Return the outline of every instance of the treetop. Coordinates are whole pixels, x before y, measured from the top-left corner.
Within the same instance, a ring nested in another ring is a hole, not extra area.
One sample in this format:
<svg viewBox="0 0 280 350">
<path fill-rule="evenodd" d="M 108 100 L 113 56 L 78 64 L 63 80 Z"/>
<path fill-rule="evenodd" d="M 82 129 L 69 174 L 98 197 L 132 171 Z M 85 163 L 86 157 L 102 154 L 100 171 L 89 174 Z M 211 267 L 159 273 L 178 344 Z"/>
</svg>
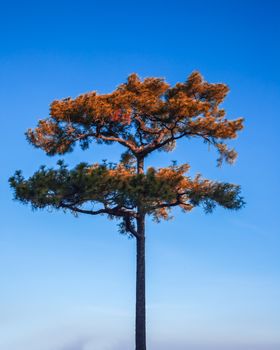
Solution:
<svg viewBox="0 0 280 350">
<path fill-rule="evenodd" d="M 229 120 L 225 118 L 225 110 L 220 107 L 229 90 L 225 84 L 218 83 L 212 84 L 205 81 L 199 72 L 193 72 L 185 82 L 176 84 L 172 87 L 161 78 L 148 78 L 141 80 L 136 74 L 132 74 L 128 77 L 126 82 L 118 86 L 111 94 L 99 94 L 95 91 L 83 94 L 73 99 L 69 97 L 61 100 L 56 100 L 51 103 L 49 117 L 38 121 L 36 129 L 29 129 L 26 134 L 29 141 L 36 147 L 42 148 L 48 155 L 61 154 L 72 151 L 75 144 L 79 143 L 83 149 L 87 148 L 92 141 L 108 144 L 117 142 L 124 146 L 130 154 L 136 157 L 144 157 L 156 150 L 170 151 L 176 146 L 176 141 L 184 137 L 194 137 L 199 138 L 215 147 L 219 153 L 219 164 L 224 160 L 231 163 L 236 159 L 236 152 L 225 144 L 226 140 L 234 139 L 243 127 L 243 118 Z"/>
</svg>

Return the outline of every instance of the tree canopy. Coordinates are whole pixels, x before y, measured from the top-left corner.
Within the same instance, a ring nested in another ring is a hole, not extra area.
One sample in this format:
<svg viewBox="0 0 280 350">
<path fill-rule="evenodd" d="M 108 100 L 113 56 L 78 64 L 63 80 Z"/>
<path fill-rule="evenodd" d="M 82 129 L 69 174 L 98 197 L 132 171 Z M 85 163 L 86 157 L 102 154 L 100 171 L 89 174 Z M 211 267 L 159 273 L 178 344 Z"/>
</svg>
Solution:
<svg viewBox="0 0 280 350">
<path fill-rule="evenodd" d="M 156 169 L 151 167 L 144 172 L 143 160 L 153 151 L 171 151 L 175 146 L 177 141 L 182 138 L 198 138 L 216 148 L 218 152 L 218 166 L 224 161 L 232 163 L 238 154 L 227 146 L 226 141 L 236 138 L 237 134 L 243 127 L 243 119 L 227 120 L 225 110 L 220 107 L 229 90 L 225 84 L 211 84 L 204 81 L 199 72 L 193 72 L 184 83 L 178 83 L 172 87 L 160 78 L 147 78 L 142 80 L 135 74 L 130 75 L 126 81 L 109 94 L 86 93 L 74 99 L 70 98 L 55 101 L 51 104 L 49 117 L 39 120 L 37 128 L 26 131 L 27 138 L 31 144 L 42 149 L 49 155 L 64 154 L 73 150 L 76 143 L 84 149 L 88 148 L 93 142 L 109 144 L 116 142 L 126 147 L 119 164 L 91 164 L 81 163 L 71 170 L 60 160 L 57 169 L 42 167 L 29 179 L 25 179 L 19 170 L 9 180 L 15 192 L 15 198 L 25 203 L 30 203 L 35 209 L 48 207 L 93 215 L 104 214 L 121 220 L 120 228 L 122 232 L 137 236 L 134 221 L 140 213 L 150 215 L 157 220 L 169 218 L 171 207 L 180 206 L 186 213 L 201 204 L 207 212 L 211 211 L 217 204 L 229 209 L 239 209 L 244 203 L 237 185 L 204 179 L 200 174 L 192 179 L 186 175 L 189 169 L 188 163 L 178 166 L 174 164 L 165 168 Z"/>
</svg>

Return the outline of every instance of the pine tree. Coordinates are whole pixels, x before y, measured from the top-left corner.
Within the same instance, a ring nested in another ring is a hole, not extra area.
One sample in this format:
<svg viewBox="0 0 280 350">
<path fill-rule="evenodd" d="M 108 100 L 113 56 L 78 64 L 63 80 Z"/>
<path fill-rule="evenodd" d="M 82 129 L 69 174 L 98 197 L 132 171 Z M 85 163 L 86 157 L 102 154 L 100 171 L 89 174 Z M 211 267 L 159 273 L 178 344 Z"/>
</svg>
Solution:
<svg viewBox="0 0 280 350">
<path fill-rule="evenodd" d="M 19 170 L 9 180 L 16 199 L 37 209 L 52 208 L 68 211 L 74 214 L 102 215 L 119 220 L 119 228 L 121 232 L 135 238 L 137 247 L 136 266 L 136 350 L 146 350 L 145 259 L 145 218 L 150 215 L 157 222 L 168 219 L 172 208 L 178 206 L 187 213 L 197 206 L 202 206 L 206 212 L 211 212 L 217 204 L 228 209 L 239 209 L 245 204 L 240 194 L 240 187 L 234 184 L 212 181 L 198 175 L 193 178 L 187 176 L 189 164 L 178 165 L 174 163 L 164 168 L 144 167 L 144 162 L 148 155 L 155 151 L 172 151 L 178 140 L 185 138 L 196 138 L 214 147 L 218 153 L 217 165 L 221 166 L 222 162 L 233 163 L 237 156 L 236 152 L 228 147 L 225 141 L 236 138 L 237 134 L 243 127 L 243 118 L 229 120 L 225 118 L 225 110 L 220 107 L 229 90 L 225 84 L 211 84 L 205 81 L 199 72 L 193 72 L 187 80 L 172 87 L 162 79 L 153 77 L 142 80 L 135 74 L 130 75 L 126 81 L 109 94 L 86 93 L 74 99 L 68 98 L 52 101 L 49 117 L 39 121 L 35 129 L 29 129 L 26 134 L 28 141 L 34 146 L 43 150 L 49 155 L 62 155 L 72 151 L 77 143 L 83 149 L 90 147 L 92 143 L 107 144 L 118 143 L 124 147 L 124 151 L 118 164 L 107 163 L 93 164 L 81 163 L 71 170 L 60 160 L 56 168 L 47 168 L 43 166 L 29 178 L 25 179 Z"/>
</svg>

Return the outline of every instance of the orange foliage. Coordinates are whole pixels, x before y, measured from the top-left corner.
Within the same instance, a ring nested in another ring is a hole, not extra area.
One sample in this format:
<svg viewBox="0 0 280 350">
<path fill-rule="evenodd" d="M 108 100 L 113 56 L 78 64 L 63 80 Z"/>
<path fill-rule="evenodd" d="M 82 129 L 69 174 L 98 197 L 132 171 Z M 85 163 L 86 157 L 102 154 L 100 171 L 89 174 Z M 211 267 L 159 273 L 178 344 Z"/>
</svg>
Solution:
<svg viewBox="0 0 280 350">
<path fill-rule="evenodd" d="M 84 147 L 88 147 L 90 140 L 96 140 L 100 142 L 118 142 L 129 149 L 135 155 L 140 154 L 144 156 L 157 149 L 168 151 L 174 148 L 177 140 L 184 137 L 198 137 L 216 147 L 221 156 L 218 160 L 234 161 L 236 153 L 226 147 L 225 140 L 236 138 L 237 134 L 243 127 L 243 118 L 229 120 L 225 118 L 225 111 L 219 106 L 227 95 L 229 88 L 224 84 L 211 84 L 204 81 L 199 72 L 193 72 L 184 83 L 177 83 L 173 88 L 161 78 L 147 78 L 141 81 L 137 75 L 133 74 L 129 76 L 126 83 L 122 84 L 112 93 L 100 95 L 95 92 L 86 93 L 74 99 L 68 98 L 52 102 L 50 110 L 50 116 L 46 119 L 40 120 L 37 127 L 33 130 L 28 130 L 27 135 L 30 142 L 43 149 L 49 154 L 62 154 L 71 150 L 77 141 Z"/>
</svg>

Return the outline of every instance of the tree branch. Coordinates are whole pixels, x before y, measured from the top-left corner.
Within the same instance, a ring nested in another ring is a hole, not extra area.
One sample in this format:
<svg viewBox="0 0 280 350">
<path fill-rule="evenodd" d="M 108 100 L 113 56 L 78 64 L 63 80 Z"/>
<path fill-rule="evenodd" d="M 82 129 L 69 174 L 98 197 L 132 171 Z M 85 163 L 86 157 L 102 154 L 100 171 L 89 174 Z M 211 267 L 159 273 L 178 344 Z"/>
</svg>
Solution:
<svg viewBox="0 0 280 350">
<path fill-rule="evenodd" d="M 130 211 L 124 210 L 118 207 L 111 208 L 107 208 L 96 210 L 90 210 L 82 209 L 78 207 L 61 203 L 60 206 L 60 207 L 71 210 L 76 212 L 81 213 L 92 215 L 104 214 L 117 216 L 120 217 L 134 217 L 134 219 L 137 215 L 137 213 Z"/>
<path fill-rule="evenodd" d="M 139 124 L 141 130 L 149 134 L 154 135 L 158 135 L 160 133 L 160 129 L 156 130 L 152 128 L 149 128 L 145 123 L 140 117 L 139 115 L 135 115 L 134 118 Z"/>
<path fill-rule="evenodd" d="M 119 137 L 113 136 L 106 136 L 99 133 L 89 133 L 87 134 L 81 135 L 83 134 L 77 135 L 77 140 L 81 140 L 89 137 L 93 137 L 97 139 L 100 139 L 106 141 L 114 141 L 119 143 L 131 150 L 131 151 L 135 153 L 137 150 L 137 149 L 136 145 L 129 141 Z"/>
<path fill-rule="evenodd" d="M 124 219 L 125 224 L 127 231 L 128 231 L 137 238 L 139 238 L 140 237 L 138 233 L 133 226 L 131 222 L 129 217 L 127 216 L 125 216 Z"/>
</svg>

